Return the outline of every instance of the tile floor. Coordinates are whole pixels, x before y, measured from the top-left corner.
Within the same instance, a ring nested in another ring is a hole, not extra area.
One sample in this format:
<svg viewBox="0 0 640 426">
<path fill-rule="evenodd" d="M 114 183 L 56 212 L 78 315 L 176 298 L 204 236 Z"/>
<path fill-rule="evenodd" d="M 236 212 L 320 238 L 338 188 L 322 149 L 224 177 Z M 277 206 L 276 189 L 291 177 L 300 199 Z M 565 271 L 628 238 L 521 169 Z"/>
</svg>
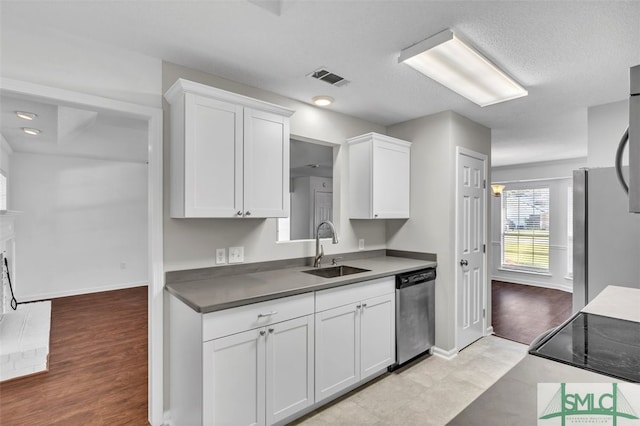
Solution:
<svg viewBox="0 0 640 426">
<path fill-rule="evenodd" d="M 368 384 L 340 398 L 336 401 L 297 420 L 294 424 L 307 426 L 324 425 L 416 425 L 425 426 L 446 424 L 523 358 L 526 354 L 528 346 L 494 336 L 488 336 L 476 342 L 463 350 L 453 359 L 448 361 L 436 356 L 431 356 L 414 362 L 392 373 L 388 373 Z"/>
</svg>

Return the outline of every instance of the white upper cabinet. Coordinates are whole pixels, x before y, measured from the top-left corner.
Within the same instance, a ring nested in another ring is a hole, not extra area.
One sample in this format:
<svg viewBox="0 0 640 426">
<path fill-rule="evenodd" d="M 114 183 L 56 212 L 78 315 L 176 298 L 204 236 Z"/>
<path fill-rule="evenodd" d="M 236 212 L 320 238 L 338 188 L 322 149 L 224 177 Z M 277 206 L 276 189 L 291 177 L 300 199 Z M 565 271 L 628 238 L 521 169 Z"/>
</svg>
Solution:
<svg viewBox="0 0 640 426">
<path fill-rule="evenodd" d="M 165 97 L 171 105 L 170 118 L 170 213 L 173 218 L 276 217 L 288 217 L 289 210 L 289 117 L 293 114 L 292 110 L 187 80 L 180 79 L 166 92 Z"/>
<path fill-rule="evenodd" d="M 369 133 L 364 135 L 348 139 L 349 150 L 350 218 L 360 219 L 410 218 L 410 142 L 374 133 Z"/>
</svg>

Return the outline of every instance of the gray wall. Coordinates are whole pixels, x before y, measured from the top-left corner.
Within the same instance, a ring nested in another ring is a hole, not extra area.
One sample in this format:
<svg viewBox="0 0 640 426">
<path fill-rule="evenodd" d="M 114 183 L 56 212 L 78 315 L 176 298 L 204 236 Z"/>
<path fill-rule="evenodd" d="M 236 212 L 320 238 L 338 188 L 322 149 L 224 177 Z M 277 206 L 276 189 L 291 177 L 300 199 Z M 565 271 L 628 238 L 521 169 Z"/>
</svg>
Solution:
<svg viewBox="0 0 640 426">
<path fill-rule="evenodd" d="M 322 109 L 276 94 L 244 85 L 203 72 L 163 61 L 162 72 L 163 93 L 180 77 L 290 108 L 296 111 L 291 118 L 290 125 L 292 136 L 331 143 L 341 146 L 334 155 L 334 218 L 340 238 L 339 245 L 325 244 L 325 252 L 329 254 L 354 251 L 358 249 L 358 238 L 364 238 L 366 249 L 386 248 L 385 221 L 349 221 L 348 216 L 348 159 L 345 147 L 347 138 L 370 132 L 386 133 L 383 126 L 334 112 L 329 109 Z M 166 271 L 215 266 L 215 249 L 233 246 L 245 246 L 245 262 L 253 262 L 310 256 L 314 254 L 315 248 L 313 242 L 305 241 L 276 243 L 276 219 L 172 219 L 169 215 L 169 126 L 168 103 L 164 100 L 164 151 L 165 155 L 164 208 L 164 266 Z"/>
<path fill-rule="evenodd" d="M 387 129 L 389 135 L 413 142 L 411 160 L 411 219 L 405 220 L 387 221 L 387 248 L 438 253 L 438 275 L 436 287 L 436 347 L 448 351 L 455 348 L 455 276 L 455 191 L 456 147 L 461 146 L 486 155 L 490 158 L 491 130 L 451 111 L 447 111 L 391 126 Z M 490 292 L 488 291 L 488 318 L 490 318 Z M 490 217 L 488 209 L 486 218 L 488 230 Z"/>
</svg>

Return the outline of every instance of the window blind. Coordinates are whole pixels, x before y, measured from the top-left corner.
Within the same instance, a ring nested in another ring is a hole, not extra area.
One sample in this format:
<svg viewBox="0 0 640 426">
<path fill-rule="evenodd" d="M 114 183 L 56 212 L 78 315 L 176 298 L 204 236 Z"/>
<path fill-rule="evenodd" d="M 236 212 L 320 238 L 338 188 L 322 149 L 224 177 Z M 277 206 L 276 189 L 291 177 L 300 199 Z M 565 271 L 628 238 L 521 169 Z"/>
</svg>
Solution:
<svg viewBox="0 0 640 426">
<path fill-rule="evenodd" d="M 549 187 L 539 187 L 541 188 L 508 189 L 503 192 L 502 239 L 502 266 L 505 268 L 549 272 Z"/>
</svg>

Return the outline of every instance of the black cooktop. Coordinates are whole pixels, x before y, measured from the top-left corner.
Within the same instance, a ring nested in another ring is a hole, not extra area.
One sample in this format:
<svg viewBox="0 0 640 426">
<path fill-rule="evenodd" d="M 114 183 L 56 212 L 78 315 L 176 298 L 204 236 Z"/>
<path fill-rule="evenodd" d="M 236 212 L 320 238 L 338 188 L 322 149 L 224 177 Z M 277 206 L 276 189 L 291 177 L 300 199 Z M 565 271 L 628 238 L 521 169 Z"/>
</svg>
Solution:
<svg viewBox="0 0 640 426">
<path fill-rule="evenodd" d="M 532 344 L 528 353 L 581 368 L 625 380 L 640 383 L 640 323 L 592 314 L 579 312 L 570 320 L 539 341 Z"/>
</svg>

